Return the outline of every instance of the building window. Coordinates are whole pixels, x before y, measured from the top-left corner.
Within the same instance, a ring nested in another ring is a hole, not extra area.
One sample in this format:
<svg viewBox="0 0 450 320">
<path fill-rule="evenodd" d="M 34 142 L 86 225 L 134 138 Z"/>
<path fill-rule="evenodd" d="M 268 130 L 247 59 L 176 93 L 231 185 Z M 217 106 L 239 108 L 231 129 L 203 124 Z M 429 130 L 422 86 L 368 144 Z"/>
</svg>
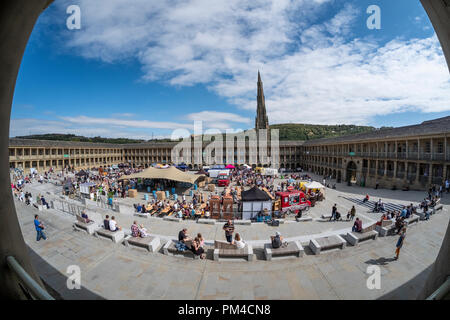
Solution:
<svg viewBox="0 0 450 320">
<path fill-rule="evenodd" d="M 444 153 L 444 143 L 441 141 L 440 140 L 437 144 L 437 150 L 436 152 L 441 154 Z"/>
</svg>

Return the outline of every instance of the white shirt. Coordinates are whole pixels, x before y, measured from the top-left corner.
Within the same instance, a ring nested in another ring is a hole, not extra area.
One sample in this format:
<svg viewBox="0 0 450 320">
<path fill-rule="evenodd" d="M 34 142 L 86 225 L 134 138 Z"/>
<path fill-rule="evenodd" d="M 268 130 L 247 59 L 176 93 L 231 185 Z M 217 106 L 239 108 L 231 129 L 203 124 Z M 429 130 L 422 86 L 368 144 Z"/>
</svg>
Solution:
<svg viewBox="0 0 450 320">
<path fill-rule="evenodd" d="M 244 248 L 245 247 L 245 243 L 241 240 L 239 241 L 235 240 L 234 242 L 237 248 L 240 249 Z"/>
<path fill-rule="evenodd" d="M 110 220 L 109 223 L 109 227 L 111 231 L 115 231 L 117 228 L 116 229 L 117 222 L 114 220 Z"/>
</svg>

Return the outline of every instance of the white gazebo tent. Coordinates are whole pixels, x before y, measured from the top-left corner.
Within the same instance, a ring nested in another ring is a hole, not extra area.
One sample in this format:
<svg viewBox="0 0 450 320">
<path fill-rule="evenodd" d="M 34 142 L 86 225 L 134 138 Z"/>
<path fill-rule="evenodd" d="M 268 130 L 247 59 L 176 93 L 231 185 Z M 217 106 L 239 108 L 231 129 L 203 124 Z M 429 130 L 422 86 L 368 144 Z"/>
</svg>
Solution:
<svg viewBox="0 0 450 320">
<path fill-rule="evenodd" d="M 314 189 L 312 190 L 320 189 L 320 190 L 323 194 L 325 190 L 325 186 L 324 186 L 320 183 L 316 181 L 313 181 L 305 185 L 305 187 L 307 190 Z"/>
</svg>

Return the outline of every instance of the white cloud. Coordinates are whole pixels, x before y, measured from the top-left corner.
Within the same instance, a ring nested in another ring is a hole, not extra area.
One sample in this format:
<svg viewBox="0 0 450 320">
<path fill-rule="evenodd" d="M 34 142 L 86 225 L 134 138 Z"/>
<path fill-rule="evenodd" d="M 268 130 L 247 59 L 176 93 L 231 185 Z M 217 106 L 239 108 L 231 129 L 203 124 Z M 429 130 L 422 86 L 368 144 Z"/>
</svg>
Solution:
<svg viewBox="0 0 450 320">
<path fill-rule="evenodd" d="M 158 1 L 136 0 L 126 3 L 120 0 L 108 0 L 98 1 L 80 0 L 83 22 L 81 32 L 68 32 L 68 46 L 86 57 L 111 62 L 134 58 L 142 64 L 143 78 L 149 81 L 156 80 L 179 86 L 204 84 L 242 109 L 255 110 L 256 69 L 261 70 L 265 88 L 266 102 L 270 122 L 343 123 L 365 124 L 374 116 L 406 111 L 429 112 L 450 111 L 450 86 L 448 70 L 436 37 L 404 40 L 394 39 L 383 46 L 372 40 L 351 37 L 351 31 L 359 12 L 349 4 L 329 20 L 318 24 L 314 20 L 314 15 L 324 7 L 325 0 L 308 1 L 304 0 L 222 0 Z M 150 128 L 172 124 L 138 121 Z M 113 124 L 120 126 L 134 125 L 135 122 L 120 121 Z M 97 124 L 107 118 L 90 122 Z M 227 122 L 242 122 L 228 118 Z M 224 128 L 228 123 L 217 123 Z M 200 116 L 190 114 L 191 118 Z"/>
<path fill-rule="evenodd" d="M 56 133 L 64 133 L 73 134 L 91 137 L 95 136 L 110 137 L 114 138 L 123 137 L 148 140 L 152 138 L 170 137 L 173 130 L 180 129 L 185 129 L 192 133 L 194 132 L 194 121 L 202 121 L 202 130 L 215 129 L 223 132 L 234 127 L 231 123 L 243 123 L 248 124 L 249 119 L 240 116 L 232 113 L 209 111 L 204 111 L 197 113 L 192 113 L 187 116 L 188 122 L 151 121 L 143 119 L 138 120 L 126 118 L 133 115 L 125 114 L 125 119 L 117 116 L 119 114 L 112 114 L 111 117 L 105 118 L 86 116 L 82 115 L 78 116 L 61 116 L 56 120 L 46 120 L 29 118 L 11 119 L 10 128 L 10 136 L 21 136 L 33 134 Z M 154 129 L 159 132 L 165 132 L 168 134 L 154 136 L 149 130 Z"/>
</svg>

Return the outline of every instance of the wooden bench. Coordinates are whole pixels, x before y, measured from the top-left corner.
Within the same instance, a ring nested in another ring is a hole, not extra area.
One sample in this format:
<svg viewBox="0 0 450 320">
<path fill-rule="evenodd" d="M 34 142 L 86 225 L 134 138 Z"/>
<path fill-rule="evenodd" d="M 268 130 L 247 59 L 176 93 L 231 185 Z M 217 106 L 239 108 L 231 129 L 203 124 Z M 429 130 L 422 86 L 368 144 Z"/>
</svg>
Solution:
<svg viewBox="0 0 450 320">
<path fill-rule="evenodd" d="M 264 251 L 265 257 L 268 261 L 272 260 L 272 257 L 276 257 L 292 255 L 299 257 L 303 256 L 304 252 L 304 250 L 302 246 L 299 241 L 292 241 L 287 243 L 287 246 L 274 249 L 271 243 L 266 243 L 264 246 Z"/>
<path fill-rule="evenodd" d="M 338 248 L 344 249 L 346 247 L 346 243 L 348 243 L 339 235 L 331 235 L 333 236 L 329 236 L 311 239 L 309 245 L 309 246 L 315 255 L 319 255 L 322 251 L 331 249 Z"/>
<path fill-rule="evenodd" d="M 94 232 L 94 236 L 98 238 L 100 236 L 111 239 L 114 243 L 118 243 L 122 241 L 124 238 L 124 233 L 122 230 L 118 230 L 114 232 L 103 228 L 100 228 Z"/>
<path fill-rule="evenodd" d="M 247 243 L 243 249 L 237 249 L 236 246 L 231 244 L 227 242 L 219 241 L 214 241 L 214 250 L 213 257 L 214 261 L 219 261 L 219 257 L 228 258 L 246 258 L 248 262 L 253 261 L 253 247 Z"/>
<path fill-rule="evenodd" d="M 409 226 L 411 224 L 420 222 L 419 221 L 419 216 L 415 215 L 411 215 L 409 218 L 405 219 L 404 220 L 406 226 Z"/>
<path fill-rule="evenodd" d="M 175 245 L 179 242 L 176 240 L 170 240 L 166 242 L 166 243 L 163 247 L 163 253 L 166 255 L 173 255 L 171 256 L 177 255 L 181 255 L 191 257 L 195 259 L 200 259 L 200 256 L 195 255 L 189 248 L 187 250 L 183 251 L 178 251 Z M 190 243 L 186 243 L 189 247 L 190 247 Z M 207 250 L 208 249 L 204 248 L 206 254 Z"/>
<path fill-rule="evenodd" d="M 395 223 L 391 220 L 383 220 L 381 226 L 380 225 L 376 225 L 375 227 L 375 231 L 377 231 L 379 236 L 382 237 L 386 236 L 393 233 L 395 230 Z"/>
<path fill-rule="evenodd" d="M 378 236 L 378 232 L 374 230 L 367 230 L 364 229 L 360 232 L 353 232 L 347 233 L 347 239 L 350 244 L 354 246 L 357 246 L 360 242 L 371 239 L 376 240 Z"/>
<path fill-rule="evenodd" d="M 124 239 L 124 242 L 125 246 L 134 245 L 132 246 L 142 247 L 146 248 L 149 252 L 157 252 L 158 249 L 160 245 L 160 238 L 151 236 L 147 237 L 134 237 L 130 235 Z"/>
<path fill-rule="evenodd" d="M 87 233 L 91 235 L 94 234 L 97 229 L 99 229 L 99 228 L 95 223 L 94 221 L 87 222 L 87 220 L 86 219 L 81 217 L 81 216 L 76 215 L 76 217 L 77 221 L 73 224 L 73 227 L 76 229 L 82 229 L 86 231 Z"/>
</svg>

